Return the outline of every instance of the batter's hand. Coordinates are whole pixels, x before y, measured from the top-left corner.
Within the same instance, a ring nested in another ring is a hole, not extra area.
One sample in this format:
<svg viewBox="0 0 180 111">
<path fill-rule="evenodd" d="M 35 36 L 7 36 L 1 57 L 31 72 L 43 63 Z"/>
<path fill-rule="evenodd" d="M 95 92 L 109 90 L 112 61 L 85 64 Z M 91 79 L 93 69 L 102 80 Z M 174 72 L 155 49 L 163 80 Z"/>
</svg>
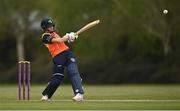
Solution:
<svg viewBox="0 0 180 111">
<path fill-rule="evenodd" d="M 72 37 L 73 35 L 76 40 L 78 37 L 78 35 L 76 33 L 72 32 L 70 34 Z"/>
<path fill-rule="evenodd" d="M 68 40 L 69 44 L 70 42 L 74 42 L 74 40 L 78 38 L 78 35 L 76 33 L 72 32 L 71 33 L 67 33 L 66 36 L 68 36 Z"/>
<path fill-rule="evenodd" d="M 75 37 L 75 39 L 78 39 L 78 34 L 73 32 L 71 32 Z"/>
<path fill-rule="evenodd" d="M 66 33 L 67 38 L 68 36 L 68 41 L 67 39 L 68 43 L 74 42 L 75 38 L 74 37 L 69 34 L 71 33 Z"/>
</svg>

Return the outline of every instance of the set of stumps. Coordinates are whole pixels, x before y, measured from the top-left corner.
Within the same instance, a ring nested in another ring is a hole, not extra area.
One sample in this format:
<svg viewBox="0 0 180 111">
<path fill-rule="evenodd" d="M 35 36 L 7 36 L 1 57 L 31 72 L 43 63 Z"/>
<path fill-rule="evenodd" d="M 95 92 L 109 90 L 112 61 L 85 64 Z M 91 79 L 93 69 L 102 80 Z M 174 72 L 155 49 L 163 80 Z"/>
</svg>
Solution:
<svg viewBox="0 0 180 111">
<path fill-rule="evenodd" d="M 30 69 L 31 71 L 30 66 L 30 62 L 28 61 L 19 61 L 18 64 L 18 99 L 21 100 L 30 100 L 30 84 L 31 74 Z"/>
</svg>

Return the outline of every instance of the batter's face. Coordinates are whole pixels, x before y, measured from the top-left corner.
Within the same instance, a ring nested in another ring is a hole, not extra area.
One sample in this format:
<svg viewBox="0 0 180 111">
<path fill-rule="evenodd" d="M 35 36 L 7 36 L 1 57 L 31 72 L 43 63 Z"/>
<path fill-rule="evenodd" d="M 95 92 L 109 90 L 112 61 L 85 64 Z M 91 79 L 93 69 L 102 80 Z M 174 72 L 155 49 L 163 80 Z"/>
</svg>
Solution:
<svg viewBox="0 0 180 111">
<path fill-rule="evenodd" d="M 46 29 L 50 32 L 54 32 L 54 28 L 55 27 L 51 26 Z"/>
</svg>

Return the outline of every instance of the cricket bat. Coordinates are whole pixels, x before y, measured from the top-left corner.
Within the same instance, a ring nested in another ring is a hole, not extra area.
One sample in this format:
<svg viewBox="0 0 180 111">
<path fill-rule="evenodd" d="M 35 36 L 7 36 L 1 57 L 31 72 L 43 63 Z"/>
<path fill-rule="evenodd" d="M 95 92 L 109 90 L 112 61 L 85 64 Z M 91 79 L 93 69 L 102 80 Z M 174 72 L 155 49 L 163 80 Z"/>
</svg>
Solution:
<svg viewBox="0 0 180 111">
<path fill-rule="evenodd" d="M 78 35 L 87 30 L 95 26 L 100 23 L 100 20 L 96 20 L 94 21 L 89 23 L 77 31 L 76 34 Z"/>
</svg>

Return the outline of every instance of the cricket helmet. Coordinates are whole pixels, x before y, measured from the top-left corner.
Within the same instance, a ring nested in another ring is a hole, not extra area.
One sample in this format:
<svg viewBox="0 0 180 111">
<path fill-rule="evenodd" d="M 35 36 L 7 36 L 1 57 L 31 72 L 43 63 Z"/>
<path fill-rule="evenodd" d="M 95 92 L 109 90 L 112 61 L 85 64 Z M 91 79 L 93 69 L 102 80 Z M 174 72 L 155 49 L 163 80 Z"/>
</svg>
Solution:
<svg viewBox="0 0 180 111">
<path fill-rule="evenodd" d="M 47 28 L 52 26 L 55 27 L 55 24 L 52 19 L 46 18 L 42 20 L 41 23 L 41 27 L 43 30 L 47 29 Z"/>
</svg>

